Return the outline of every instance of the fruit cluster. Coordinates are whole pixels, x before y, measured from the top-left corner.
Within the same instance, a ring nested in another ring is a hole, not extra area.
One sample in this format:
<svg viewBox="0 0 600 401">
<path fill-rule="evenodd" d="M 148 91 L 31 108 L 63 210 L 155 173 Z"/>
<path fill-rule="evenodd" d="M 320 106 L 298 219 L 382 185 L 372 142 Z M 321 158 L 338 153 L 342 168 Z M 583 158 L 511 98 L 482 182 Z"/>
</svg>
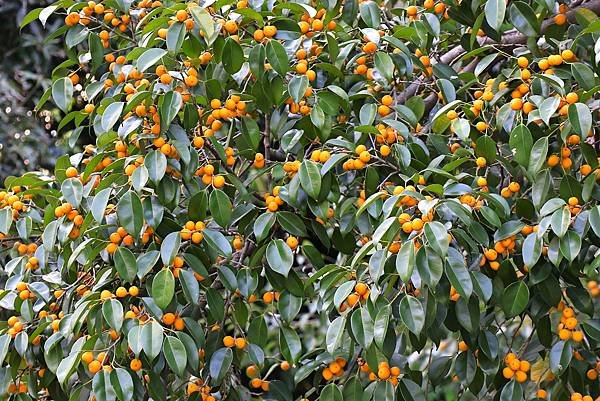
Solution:
<svg viewBox="0 0 600 401">
<path fill-rule="evenodd" d="M 525 360 L 519 360 L 514 353 L 508 353 L 504 359 L 506 366 L 502 371 L 504 378 L 509 379 L 514 378 L 517 382 L 522 383 L 526 381 L 528 377 L 527 373 L 528 373 L 531 367 L 530 363 Z"/>
</svg>

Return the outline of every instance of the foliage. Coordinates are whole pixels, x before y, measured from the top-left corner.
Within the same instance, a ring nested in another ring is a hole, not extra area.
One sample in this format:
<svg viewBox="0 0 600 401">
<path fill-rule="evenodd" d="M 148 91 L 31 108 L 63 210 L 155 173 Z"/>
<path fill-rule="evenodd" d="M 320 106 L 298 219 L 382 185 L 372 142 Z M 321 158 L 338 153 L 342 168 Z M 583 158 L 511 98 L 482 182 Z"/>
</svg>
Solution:
<svg viewBox="0 0 600 401">
<path fill-rule="evenodd" d="M 1 392 L 15 399 L 82 400 L 251 400 L 435 400 L 454 393 L 456 399 L 591 399 L 600 395 L 598 379 L 600 334 L 598 271 L 600 232 L 597 107 L 599 1 L 579 2 L 573 8 L 551 1 L 425 1 L 416 5 L 350 0 L 339 2 L 195 2 L 107 0 L 99 4 L 60 0 L 52 7 L 32 11 L 22 24 L 60 14 L 66 23 L 49 37 L 64 36 L 68 58 L 52 73 L 53 83 L 39 104 L 51 99 L 65 114 L 60 129 L 72 123 L 71 139 L 90 132 L 96 141 L 81 152 L 58 158 L 52 179 L 32 173 L 6 179 L 0 221 L 5 256 L 2 271 L 0 355 Z"/>
</svg>

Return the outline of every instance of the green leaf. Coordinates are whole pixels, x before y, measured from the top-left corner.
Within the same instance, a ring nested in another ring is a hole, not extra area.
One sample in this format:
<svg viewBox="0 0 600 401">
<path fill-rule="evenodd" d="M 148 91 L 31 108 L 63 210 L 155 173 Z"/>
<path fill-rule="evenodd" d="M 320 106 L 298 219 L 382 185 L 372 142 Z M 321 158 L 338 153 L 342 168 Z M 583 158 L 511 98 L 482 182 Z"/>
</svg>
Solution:
<svg viewBox="0 0 600 401">
<path fill-rule="evenodd" d="M 80 362 L 80 358 L 82 353 L 80 352 L 85 342 L 85 338 L 82 337 L 74 343 L 68 356 L 59 363 L 56 374 L 58 380 L 60 384 L 64 387 L 67 380 L 72 376 Z"/>
<path fill-rule="evenodd" d="M 588 220 L 592 229 L 596 235 L 596 236 L 600 237 L 600 205 L 596 205 L 598 206 L 593 207 L 590 211 Z"/>
<path fill-rule="evenodd" d="M 73 94 L 74 88 L 72 83 L 69 77 L 64 77 L 55 81 L 52 86 L 52 97 L 56 105 L 64 112 L 68 112 L 70 106 L 73 99 Z"/>
<path fill-rule="evenodd" d="M 178 52 L 182 45 L 185 37 L 186 31 L 185 25 L 180 22 L 175 22 L 169 27 L 167 32 L 166 41 L 167 49 L 172 52 Z"/>
<path fill-rule="evenodd" d="M 212 16 L 205 8 L 201 7 L 193 7 L 189 9 L 189 10 L 196 23 L 199 25 L 200 30 L 205 33 L 205 38 L 212 38 L 215 33 L 214 21 Z M 209 45 L 212 43 L 208 43 Z"/>
<path fill-rule="evenodd" d="M 507 318 L 510 318 L 518 315 L 524 311 L 529 301 L 529 290 L 524 281 L 517 281 L 508 286 L 503 293 L 501 304 Z"/>
<path fill-rule="evenodd" d="M 496 144 L 493 139 L 485 135 L 478 138 L 476 144 L 476 155 L 482 157 L 486 159 L 488 163 L 490 163 L 496 160 Z"/>
<path fill-rule="evenodd" d="M 352 375 L 344 384 L 343 393 L 343 401 L 361 401 L 363 398 L 363 387 L 360 379 Z M 344 3 L 348 5 L 348 2 Z"/>
<path fill-rule="evenodd" d="M 136 356 L 139 356 L 143 348 L 143 344 L 142 329 L 145 326 L 139 326 L 139 325 L 131 328 L 127 334 L 127 342 L 129 347 Z"/>
<path fill-rule="evenodd" d="M 350 320 L 352 332 L 357 342 L 364 348 L 368 348 L 373 341 L 374 337 L 374 329 L 373 322 L 367 309 L 368 308 L 359 308 L 353 312 Z"/>
<path fill-rule="evenodd" d="M 61 186 L 61 191 L 66 201 L 72 204 L 74 208 L 78 208 L 80 204 L 83 197 L 83 191 L 84 193 L 83 185 L 79 179 L 75 178 L 71 178 L 64 180 Z"/>
<path fill-rule="evenodd" d="M 198 304 L 199 299 L 200 295 L 200 290 L 198 282 L 194 275 L 192 271 L 183 269 L 181 269 L 179 273 L 179 280 L 182 286 L 183 293 L 188 301 L 194 304 Z"/>
<path fill-rule="evenodd" d="M 425 401 L 426 398 L 420 386 L 414 382 L 404 377 L 400 382 L 398 386 L 401 395 L 403 400 L 410 401 Z"/>
<path fill-rule="evenodd" d="M 291 212 L 285 211 L 281 211 L 276 213 L 276 217 L 278 222 L 285 231 L 293 235 L 303 237 L 308 236 L 305 225 L 302 219 L 297 215 Z"/>
<path fill-rule="evenodd" d="M 387 381 L 380 381 L 376 382 L 376 386 L 373 395 L 373 400 L 390 401 L 395 401 L 395 389 L 391 382 L 386 380 Z M 431 13 L 427 15 L 432 15 Z"/>
<path fill-rule="evenodd" d="M 110 372 L 110 382 L 114 389 L 118 399 L 121 401 L 132 401 L 134 394 L 134 385 L 133 380 L 129 372 L 122 368 L 116 368 Z"/>
<path fill-rule="evenodd" d="M 161 244 L 161 250 L 160 248 L 162 262 L 167 266 L 171 266 L 176 256 L 179 251 L 181 244 L 181 237 L 180 232 L 172 232 L 165 237 Z"/>
<path fill-rule="evenodd" d="M 210 374 L 212 379 L 212 383 L 216 385 L 220 383 L 230 369 L 233 359 L 233 351 L 229 348 L 221 348 L 216 351 L 211 357 L 209 366 Z"/>
<path fill-rule="evenodd" d="M 116 401 L 116 394 L 115 390 L 110 381 L 110 372 L 106 370 L 101 370 L 93 376 L 92 384 L 92 388 L 94 395 L 98 401 Z"/>
<path fill-rule="evenodd" d="M 344 397 L 341 391 L 338 386 L 334 383 L 330 383 L 323 388 L 319 397 L 319 401 L 344 401 Z"/>
<path fill-rule="evenodd" d="M 282 239 L 276 239 L 271 241 L 267 247 L 266 252 L 267 261 L 272 270 L 287 277 L 290 270 L 293 264 L 294 257 L 292 252 L 288 245 Z"/>
<path fill-rule="evenodd" d="M 101 126 L 104 131 L 110 131 L 119 119 L 123 110 L 125 103 L 123 102 L 115 102 L 108 105 L 104 111 L 102 115 L 101 122 Z"/>
<path fill-rule="evenodd" d="M 581 247 L 582 242 L 580 235 L 573 231 L 568 231 L 560 240 L 559 248 L 561 253 L 569 262 L 573 262 L 573 261 L 579 254 Z"/>
<path fill-rule="evenodd" d="M 500 396 L 499 401 L 519 401 L 523 400 L 523 390 L 521 384 L 514 380 L 510 380 L 502 389 Z"/>
<path fill-rule="evenodd" d="M 23 19 L 20 24 L 20 29 L 22 29 L 29 24 L 33 22 L 39 18 L 40 14 L 43 9 L 41 8 L 37 8 L 28 12 Z"/>
<path fill-rule="evenodd" d="M 449 246 L 448 233 L 446 227 L 442 223 L 438 222 L 427 222 L 424 227 L 424 232 L 427 239 L 429 245 L 439 256 L 444 257 L 447 253 Z"/>
<path fill-rule="evenodd" d="M 152 297 L 158 307 L 164 310 L 170 303 L 173 298 L 175 290 L 175 283 L 173 274 L 170 269 L 165 268 L 158 272 L 152 281 Z"/>
<path fill-rule="evenodd" d="M 254 234 L 256 238 L 257 242 L 260 242 L 267 237 L 270 230 L 275 222 L 276 218 L 275 214 L 270 212 L 266 212 L 261 215 L 254 221 L 253 230 Z"/>
<path fill-rule="evenodd" d="M 374 324 L 374 340 L 377 346 L 381 349 L 383 349 L 385 343 L 385 339 L 388 332 L 389 324 L 392 313 L 392 309 L 390 305 L 384 305 L 378 312 L 375 319 Z"/>
<path fill-rule="evenodd" d="M 299 174 L 300 182 L 302 187 L 311 198 L 316 199 L 320 193 L 321 185 L 321 179 L 320 170 L 318 164 L 310 160 L 304 160 L 301 165 L 299 170 Z"/>
<path fill-rule="evenodd" d="M 334 295 L 334 304 L 338 309 L 341 305 L 352 292 L 356 283 L 353 279 L 344 283 L 338 287 Z"/>
<path fill-rule="evenodd" d="M 166 336 L 164 340 L 163 351 L 166 360 L 171 370 L 179 376 L 183 376 L 187 362 L 187 355 L 186 350 L 184 345 L 177 337 L 171 336 Z"/>
<path fill-rule="evenodd" d="M 279 346 L 281 353 L 286 360 L 291 363 L 295 363 L 301 355 L 302 351 L 302 344 L 300 339 L 298 335 L 294 329 L 286 326 L 281 326 L 279 333 Z"/>
<path fill-rule="evenodd" d="M 115 268 L 119 274 L 122 279 L 127 282 L 132 283 L 136 277 L 137 271 L 137 262 L 135 257 L 133 253 L 127 248 L 123 246 L 119 246 L 114 255 Z"/>
<path fill-rule="evenodd" d="M 150 323 L 145 323 L 142 327 L 139 335 L 143 351 L 150 361 L 154 360 L 160 353 L 163 343 L 164 333 L 163 329 L 161 325 L 155 321 L 151 321 Z M 129 334 L 128 339 L 129 341 Z"/>
<path fill-rule="evenodd" d="M 461 253 L 454 248 L 449 248 L 449 253 L 446 259 L 448 268 L 445 271 L 451 284 L 460 295 L 465 298 L 469 298 L 471 296 L 473 289 L 473 285 L 471 277 L 465 265 L 464 259 Z"/>
<path fill-rule="evenodd" d="M 139 238 L 143 224 L 143 208 L 140 199 L 136 193 L 132 191 L 127 191 L 120 199 L 117 205 L 117 214 L 120 225 L 124 227 L 125 230 L 135 238 Z"/>
<path fill-rule="evenodd" d="M 171 123 L 177 114 L 182 104 L 182 97 L 180 93 L 175 91 L 169 91 L 164 95 L 160 104 L 159 108 L 161 131 L 164 132 L 168 129 Z"/>
<path fill-rule="evenodd" d="M 395 68 L 393 62 L 391 58 L 387 53 L 381 52 L 376 52 L 374 58 L 374 63 L 377 70 L 388 82 L 393 79 L 394 69 Z M 367 2 L 370 3 L 375 3 L 371 2 Z"/>
<path fill-rule="evenodd" d="M 284 291 L 280 296 L 277 305 L 279 311 L 282 319 L 286 322 L 291 323 L 300 311 L 303 302 L 303 298 L 294 295 L 287 291 Z"/>
<path fill-rule="evenodd" d="M 571 215 L 569 207 L 565 205 L 561 207 L 554 212 L 551 217 L 551 227 L 555 234 L 559 237 L 563 237 L 566 233 L 570 224 Z"/>
<path fill-rule="evenodd" d="M 405 283 L 409 281 L 412 275 L 415 264 L 415 249 L 413 241 L 408 241 L 403 243 L 397 255 L 396 260 L 396 269 L 401 279 Z"/>
<path fill-rule="evenodd" d="M 0 232 L 4 234 L 8 234 L 13 221 L 13 218 L 12 209 L 8 208 L 2 208 L 4 209 L 0 209 Z"/>
<path fill-rule="evenodd" d="M 237 43 L 234 39 L 230 37 L 226 39 L 223 49 L 223 54 L 222 58 L 224 68 L 228 73 L 233 74 L 237 73 L 241 68 L 245 60 L 243 50 L 239 43 Z"/>
<path fill-rule="evenodd" d="M 504 20 L 506 9 L 506 4 L 504 0 L 490 0 L 485 3 L 484 11 L 486 19 L 491 28 L 498 31 Z"/>
<path fill-rule="evenodd" d="M 266 56 L 268 60 L 272 67 L 279 75 L 284 76 L 289 69 L 289 60 L 286 52 L 284 47 L 280 42 L 275 40 L 272 40 L 267 43 L 266 50 Z"/>
<path fill-rule="evenodd" d="M 145 156 L 144 161 L 144 165 L 147 169 L 150 180 L 156 184 L 162 179 L 166 171 L 167 165 L 167 158 L 160 150 L 155 150 L 150 152 Z"/>
<path fill-rule="evenodd" d="M 108 187 L 100 191 L 93 197 L 91 209 L 92 215 L 98 223 L 102 223 L 108 202 L 111 196 L 112 188 Z"/>
<path fill-rule="evenodd" d="M 573 353 L 572 347 L 570 342 L 558 341 L 552 348 L 550 352 L 550 356 L 549 360 L 550 364 L 550 368 L 554 374 L 558 376 L 562 374 L 568 367 L 571 361 Z"/>
<path fill-rule="evenodd" d="M 551 118 L 558 108 L 560 104 L 560 98 L 556 97 L 550 97 L 541 102 L 539 109 L 539 113 L 541 118 L 545 123 L 549 127 Z"/>
<path fill-rule="evenodd" d="M 579 62 L 571 63 L 571 72 L 573 76 L 577 81 L 578 84 L 585 90 L 591 90 L 595 85 L 594 71 L 590 67 L 583 63 Z"/>
<path fill-rule="evenodd" d="M 542 249 L 542 240 L 535 234 L 529 234 L 523 242 L 522 251 L 523 257 L 523 261 L 526 266 L 531 267 L 535 265 L 541 255 Z"/>
<path fill-rule="evenodd" d="M 111 328 L 118 332 L 120 332 L 123 321 L 124 313 L 122 304 L 118 300 L 114 299 L 110 299 L 105 301 L 102 305 L 102 313 L 104 318 Z"/>
<path fill-rule="evenodd" d="M 343 336 L 345 332 L 346 317 L 342 316 L 338 316 L 335 320 L 328 325 L 326 336 L 326 343 L 327 351 L 332 354 L 342 345 Z"/>
<path fill-rule="evenodd" d="M 9 350 L 11 341 L 11 335 L 7 334 L 4 334 L 0 336 L 0 363 L 1 365 L 4 361 Z"/>
<path fill-rule="evenodd" d="M 494 241 L 497 242 L 503 240 L 519 233 L 525 225 L 523 222 L 515 220 L 511 220 L 504 223 L 494 234 Z"/>
<path fill-rule="evenodd" d="M 527 168 L 529 164 L 530 154 L 533 144 L 533 138 L 529 129 L 524 124 L 520 124 L 511 131 L 509 138 L 509 146 L 514 156 L 514 160 L 522 166 Z"/>
<path fill-rule="evenodd" d="M 399 307 L 399 311 L 402 321 L 412 333 L 418 336 L 424 327 L 425 319 L 425 313 L 421 302 L 416 298 L 407 294 L 400 302 Z"/>
<path fill-rule="evenodd" d="M 379 7 L 377 3 L 373 1 L 368 1 L 360 3 L 360 14 L 361 18 L 369 28 L 378 29 L 381 23 L 381 13 Z"/>
<path fill-rule="evenodd" d="M 104 50 L 103 47 L 102 42 L 98 35 L 94 33 L 90 33 L 88 36 L 88 47 L 90 50 L 92 68 L 94 69 L 98 67 L 102 63 L 103 59 L 103 54 Z"/>
<path fill-rule="evenodd" d="M 209 206 L 211 214 L 216 223 L 223 227 L 227 227 L 231 221 L 232 212 L 232 208 L 230 199 L 223 191 L 218 189 L 214 189 L 211 194 L 209 200 Z"/>
<path fill-rule="evenodd" d="M 527 3 L 520 1 L 516 1 L 511 3 L 509 10 L 510 19 L 515 28 L 526 36 L 533 37 L 540 33 L 540 25 L 534 11 Z"/>
<path fill-rule="evenodd" d="M 156 64 L 159 60 L 167 54 L 166 50 L 158 48 L 150 48 L 140 55 L 136 63 L 138 71 L 143 73 L 145 71 L 149 68 Z"/>
<path fill-rule="evenodd" d="M 203 231 L 204 237 L 208 245 L 212 247 L 215 252 L 228 258 L 230 258 L 232 254 L 232 250 L 231 245 L 224 235 L 217 231 L 211 229 L 207 229 Z"/>
<path fill-rule="evenodd" d="M 151 271 L 154 266 L 158 261 L 160 257 L 160 252 L 157 250 L 153 250 L 146 253 L 141 254 L 136 258 L 136 262 L 137 268 L 136 274 L 139 279 L 143 278 Z"/>
<path fill-rule="evenodd" d="M 309 85 L 309 81 L 306 75 L 294 75 L 288 84 L 288 91 L 294 102 L 298 103 L 304 96 Z"/>
<path fill-rule="evenodd" d="M 591 112 L 589 108 L 586 104 L 580 103 L 577 103 L 569 105 L 568 110 L 568 115 L 569 121 L 575 133 L 579 134 L 583 138 L 587 137 L 588 133 L 591 129 L 592 125 L 592 116 Z"/>
<path fill-rule="evenodd" d="M 586 321 L 581 323 L 581 325 L 587 336 L 588 336 L 596 341 L 600 341 L 600 320 L 598 319 L 589 319 Z M 2 358 L 0 358 L 0 363 L 2 360 Z"/>
</svg>

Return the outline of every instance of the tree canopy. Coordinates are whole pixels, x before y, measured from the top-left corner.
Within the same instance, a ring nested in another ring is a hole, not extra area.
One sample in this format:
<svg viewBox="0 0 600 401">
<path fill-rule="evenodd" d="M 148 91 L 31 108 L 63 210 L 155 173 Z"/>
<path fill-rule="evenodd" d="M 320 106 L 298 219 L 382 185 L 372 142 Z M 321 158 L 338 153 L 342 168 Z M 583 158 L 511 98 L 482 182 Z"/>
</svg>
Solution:
<svg viewBox="0 0 600 401">
<path fill-rule="evenodd" d="M 554 400 L 591 401 L 600 399 L 600 285 L 600 190 L 598 104 L 600 45 L 600 0 L 561 2 L 549 0 L 431 0 L 406 2 L 361 0 L 222 0 L 190 1 L 112 0 L 84 2 L 61 0 L 26 15 L 22 27 L 60 16 L 65 24 L 48 34 L 48 40 L 64 37 L 66 57 L 51 73 L 52 85 L 41 98 L 38 109 L 51 100 L 63 113 L 58 127 L 73 150 L 57 160 L 53 174 L 32 173 L 8 177 L 0 194 L 1 283 L 0 298 L 0 394 L 12 400 L 231 400 L 411 401 L 438 400 Z"/>
</svg>

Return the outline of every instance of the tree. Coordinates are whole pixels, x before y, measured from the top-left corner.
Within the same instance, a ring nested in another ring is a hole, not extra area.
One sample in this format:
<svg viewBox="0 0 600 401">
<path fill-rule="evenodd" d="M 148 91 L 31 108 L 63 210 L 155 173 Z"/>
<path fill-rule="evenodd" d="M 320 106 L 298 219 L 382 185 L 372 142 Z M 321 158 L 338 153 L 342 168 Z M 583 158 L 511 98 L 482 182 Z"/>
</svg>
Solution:
<svg viewBox="0 0 600 401">
<path fill-rule="evenodd" d="M 61 0 L 51 7 L 32 11 L 23 21 L 24 26 L 52 14 L 64 16 L 65 25 L 49 35 L 65 37 L 68 58 L 52 73 L 53 84 L 40 103 L 50 99 L 65 113 L 61 126 L 73 125 L 70 144 L 91 133 L 96 142 L 58 160 L 52 177 L 31 173 L 5 179 L 0 218 L 4 254 L 0 305 L 5 323 L 0 332 L 1 393 L 19 400 L 299 400 L 432 400 L 456 393 L 454 399 L 520 399 L 591 400 L 600 395 L 598 378 L 600 339 L 598 268 L 600 236 L 597 99 L 600 1 L 510 1 L 426 1 L 418 4 L 347 0 L 340 2 L 206 2 L 107 0 L 101 3 Z"/>
</svg>

